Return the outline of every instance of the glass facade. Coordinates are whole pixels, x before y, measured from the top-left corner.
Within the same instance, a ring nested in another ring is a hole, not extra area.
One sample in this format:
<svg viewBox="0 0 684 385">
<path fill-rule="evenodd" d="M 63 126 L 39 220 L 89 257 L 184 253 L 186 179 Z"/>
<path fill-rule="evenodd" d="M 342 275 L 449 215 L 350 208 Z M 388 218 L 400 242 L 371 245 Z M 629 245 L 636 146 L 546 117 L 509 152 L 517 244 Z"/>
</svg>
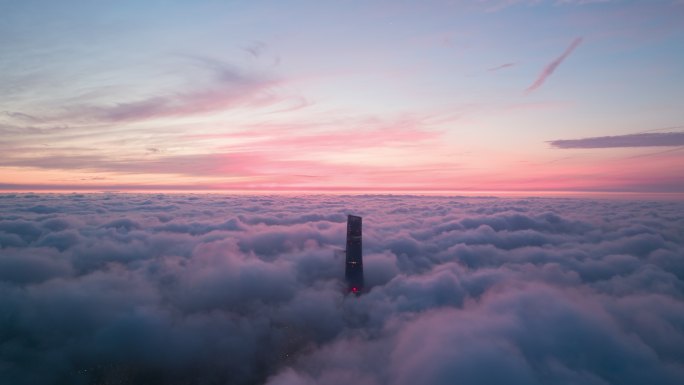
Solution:
<svg viewBox="0 0 684 385">
<path fill-rule="evenodd" d="M 362 218 L 358 216 L 349 215 L 347 225 L 346 252 L 346 260 L 345 277 L 349 292 L 359 294 L 363 291 L 364 285 L 362 250 Z"/>
</svg>

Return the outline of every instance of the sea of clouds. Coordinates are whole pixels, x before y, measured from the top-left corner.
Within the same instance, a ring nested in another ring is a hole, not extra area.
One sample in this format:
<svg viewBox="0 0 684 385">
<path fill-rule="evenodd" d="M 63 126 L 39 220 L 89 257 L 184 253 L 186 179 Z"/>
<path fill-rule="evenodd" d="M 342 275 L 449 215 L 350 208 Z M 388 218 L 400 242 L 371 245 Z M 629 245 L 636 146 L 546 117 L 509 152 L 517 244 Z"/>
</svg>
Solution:
<svg viewBox="0 0 684 385">
<path fill-rule="evenodd" d="M 370 384 L 684 384 L 684 202 L 654 202 L 535 198 L 525 199 L 393 196 L 253 196 L 108 194 L 0 194 L 0 383 L 16 385 L 41 384 Z M 359 297 L 343 293 L 343 261 L 334 251 L 344 247 L 347 214 L 363 215 L 366 294 Z"/>
</svg>

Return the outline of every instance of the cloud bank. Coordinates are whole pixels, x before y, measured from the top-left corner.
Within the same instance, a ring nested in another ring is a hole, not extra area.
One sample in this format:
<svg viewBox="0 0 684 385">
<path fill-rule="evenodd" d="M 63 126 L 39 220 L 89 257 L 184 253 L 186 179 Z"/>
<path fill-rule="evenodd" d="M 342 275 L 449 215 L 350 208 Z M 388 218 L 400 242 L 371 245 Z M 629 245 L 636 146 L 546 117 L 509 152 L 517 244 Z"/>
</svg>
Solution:
<svg viewBox="0 0 684 385">
<path fill-rule="evenodd" d="M 0 378 L 12 384 L 327 384 L 546 384 L 550 383 L 623 384 L 680 384 L 684 378 L 684 203 L 537 199 L 388 196 L 263 196 L 70 194 L 63 195 L 0 194 Z M 346 213 L 363 215 L 366 279 L 371 291 L 360 297 L 345 297 L 341 291 L 342 263 L 332 252 L 344 244 Z"/>
</svg>

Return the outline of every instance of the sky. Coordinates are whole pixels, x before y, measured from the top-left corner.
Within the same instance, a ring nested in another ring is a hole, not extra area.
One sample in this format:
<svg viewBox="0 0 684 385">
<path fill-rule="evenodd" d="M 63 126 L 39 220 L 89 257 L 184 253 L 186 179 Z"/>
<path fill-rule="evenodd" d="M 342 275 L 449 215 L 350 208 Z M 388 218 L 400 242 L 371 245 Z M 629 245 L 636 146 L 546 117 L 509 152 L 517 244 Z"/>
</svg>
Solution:
<svg viewBox="0 0 684 385">
<path fill-rule="evenodd" d="M 684 202 L 610 200 L 606 199 L 454 197 L 379 195 L 304 195 L 138 194 L 109 192 L 56 194 L 0 193 L 0 378 L 7 384 L 137 384 L 397 385 L 420 384 L 440 385 L 645 384 L 681 385 L 684 375 Z M 366 293 L 345 296 L 344 256 L 334 256 L 344 247 L 348 212 L 363 216 L 363 264 Z"/>
<path fill-rule="evenodd" d="M 642 1 L 612 0 L 293 1 L 34 1 L 0 1 L 0 190 L 238 191 L 391 192 L 535 192 L 684 194 L 684 2 L 671 0 Z"/>
</svg>

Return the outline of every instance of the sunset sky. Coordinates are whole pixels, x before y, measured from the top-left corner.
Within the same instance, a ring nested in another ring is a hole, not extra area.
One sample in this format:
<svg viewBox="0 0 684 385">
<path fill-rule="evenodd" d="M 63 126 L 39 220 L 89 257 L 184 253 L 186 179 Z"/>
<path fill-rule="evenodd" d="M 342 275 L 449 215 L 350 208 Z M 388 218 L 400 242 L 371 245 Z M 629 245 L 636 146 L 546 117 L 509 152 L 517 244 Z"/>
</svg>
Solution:
<svg viewBox="0 0 684 385">
<path fill-rule="evenodd" d="M 0 190 L 147 190 L 371 192 L 468 191 L 659 193 L 684 195 L 684 1 L 569 0 L 335 1 L 22 1 L 0 0 Z"/>
</svg>

